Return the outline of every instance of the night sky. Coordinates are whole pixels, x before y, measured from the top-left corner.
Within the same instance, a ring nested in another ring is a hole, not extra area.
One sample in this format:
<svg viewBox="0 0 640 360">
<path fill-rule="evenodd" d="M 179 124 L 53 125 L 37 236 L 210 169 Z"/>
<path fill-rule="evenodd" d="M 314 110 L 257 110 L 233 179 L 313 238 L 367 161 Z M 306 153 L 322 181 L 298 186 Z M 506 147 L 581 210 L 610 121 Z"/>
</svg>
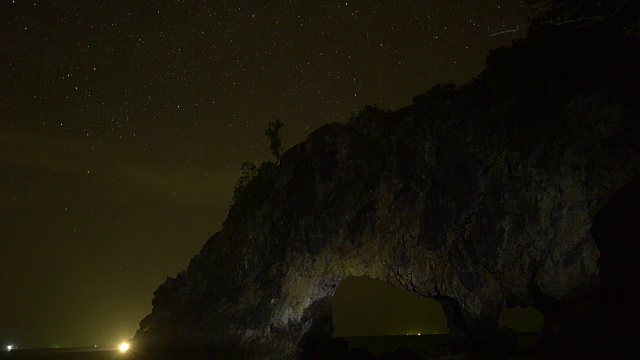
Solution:
<svg viewBox="0 0 640 360">
<path fill-rule="evenodd" d="M 176 276 L 225 220 L 242 161 L 267 161 L 270 156 L 264 132 L 268 122 L 279 118 L 285 123 L 283 141 L 286 148 L 304 140 L 311 131 L 328 122 L 344 122 L 363 105 L 376 103 L 383 108 L 398 109 L 435 84 L 450 81 L 463 85 L 481 71 L 488 49 L 508 44 L 523 32 L 492 36 L 488 34 L 519 27 L 525 20 L 522 4 L 518 0 L 309 1 L 240 1 L 170 0 L 150 1 L 0 0 L 0 342 L 35 347 L 106 345 L 132 337 L 141 319 L 151 311 L 152 292 L 169 276 Z M 408 327 L 442 328 L 442 320 L 422 319 L 423 324 L 388 324 L 390 330 Z M 366 299 L 368 286 L 354 286 L 352 290 L 340 288 L 341 298 Z M 388 312 L 401 307 L 386 299 Z"/>
</svg>

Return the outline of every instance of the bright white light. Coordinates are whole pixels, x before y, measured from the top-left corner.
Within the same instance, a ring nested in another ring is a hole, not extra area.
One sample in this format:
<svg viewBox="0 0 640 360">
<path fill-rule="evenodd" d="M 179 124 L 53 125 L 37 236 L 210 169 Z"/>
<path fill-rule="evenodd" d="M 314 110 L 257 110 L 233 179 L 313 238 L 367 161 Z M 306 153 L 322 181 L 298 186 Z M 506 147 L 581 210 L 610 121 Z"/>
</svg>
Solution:
<svg viewBox="0 0 640 360">
<path fill-rule="evenodd" d="M 129 344 L 125 342 L 121 344 L 120 343 L 119 350 L 122 352 L 126 352 L 129 348 Z"/>
<path fill-rule="evenodd" d="M 11 351 L 13 348 L 13 346 L 12 345 L 8 345 L 7 347 L 7 351 Z"/>
</svg>

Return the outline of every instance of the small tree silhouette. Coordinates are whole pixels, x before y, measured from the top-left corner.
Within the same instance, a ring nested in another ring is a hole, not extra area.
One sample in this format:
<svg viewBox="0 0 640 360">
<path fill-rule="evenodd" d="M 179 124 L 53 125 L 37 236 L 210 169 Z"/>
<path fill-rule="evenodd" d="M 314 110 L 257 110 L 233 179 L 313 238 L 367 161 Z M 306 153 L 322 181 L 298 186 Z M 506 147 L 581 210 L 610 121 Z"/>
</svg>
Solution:
<svg viewBox="0 0 640 360">
<path fill-rule="evenodd" d="M 280 135 L 280 131 L 284 125 L 278 118 L 275 122 L 269 122 L 269 125 L 265 133 L 270 142 L 270 149 L 272 153 L 276 160 L 276 164 L 278 164 L 280 160 L 282 153 L 282 144 Z"/>
</svg>

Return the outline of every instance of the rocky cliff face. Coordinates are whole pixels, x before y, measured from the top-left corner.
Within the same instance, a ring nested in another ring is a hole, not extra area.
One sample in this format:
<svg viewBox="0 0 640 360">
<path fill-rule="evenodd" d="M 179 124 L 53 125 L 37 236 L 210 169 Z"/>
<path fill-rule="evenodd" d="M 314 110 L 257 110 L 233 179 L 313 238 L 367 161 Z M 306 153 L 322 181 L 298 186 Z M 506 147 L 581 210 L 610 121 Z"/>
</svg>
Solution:
<svg viewBox="0 0 640 360">
<path fill-rule="evenodd" d="M 280 358 L 297 356 L 314 335 L 330 335 L 332 330 L 330 300 L 344 277 L 365 275 L 384 280 L 391 285 L 441 302 L 447 316 L 453 340 L 475 346 L 490 343 L 500 334 L 496 321 L 503 306 L 535 306 L 547 314 L 560 302 L 587 296 L 599 285 L 599 249 L 590 232 L 593 217 L 610 196 L 640 173 L 639 106 L 633 94 L 639 94 L 638 43 L 610 38 L 592 30 L 518 44 L 491 54 L 485 71 L 466 87 L 440 86 L 414 98 L 413 104 L 393 113 L 369 106 L 347 124 L 332 124 L 321 127 L 285 153 L 279 165 L 265 163 L 233 204 L 222 231 L 214 235 L 177 278 L 170 278 L 156 290 L 152 313 L 143 320 L 134 340 L 139 346 L 201 346 L 251 356 Z"/>
</svg>

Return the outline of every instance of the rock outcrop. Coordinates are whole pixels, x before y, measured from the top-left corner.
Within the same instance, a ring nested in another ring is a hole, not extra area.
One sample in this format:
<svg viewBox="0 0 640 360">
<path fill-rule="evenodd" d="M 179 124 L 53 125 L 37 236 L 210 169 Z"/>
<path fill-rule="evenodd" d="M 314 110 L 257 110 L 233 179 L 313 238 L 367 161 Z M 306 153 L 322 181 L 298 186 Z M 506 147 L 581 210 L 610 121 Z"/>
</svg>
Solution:
<svg viewBox="0 0 640 360">
<path fill-rule="evenodd" d="M 133 341 L 139 346 L 172 347 L 204 347 L 245 357 L 290 358 L 300 355 L 312 339 L 332 335 L 331 298 L 344 277 L 365 275 L 383 280 L 393 286 L 439 301 L 443 306 L 454 342 L 479 348 L 499 339 L 498 317 L 503 306 L 536 306 L 544 313 L 562 301 L 588 296 L 599 286 L 599 249 L 590 232 L 593 217 L 613 194 L 640 173 L 639 60 L 637 42 L 593 28 L 515 44 L 512 48 L 496 50 L 488 59 L 485 71 L 463 88 L 444 84 L 414 98 L 413 104 L 394 112 L 368 107 L 346 124 L 328 124 L 315 131 L 303 142 L 285 152 L 279 165 L 265 163 L 237 197 L 221 232 L 213 235 L 185 270 L 156 289 L 152 313 L 143 320 Z"/>
</svg>

